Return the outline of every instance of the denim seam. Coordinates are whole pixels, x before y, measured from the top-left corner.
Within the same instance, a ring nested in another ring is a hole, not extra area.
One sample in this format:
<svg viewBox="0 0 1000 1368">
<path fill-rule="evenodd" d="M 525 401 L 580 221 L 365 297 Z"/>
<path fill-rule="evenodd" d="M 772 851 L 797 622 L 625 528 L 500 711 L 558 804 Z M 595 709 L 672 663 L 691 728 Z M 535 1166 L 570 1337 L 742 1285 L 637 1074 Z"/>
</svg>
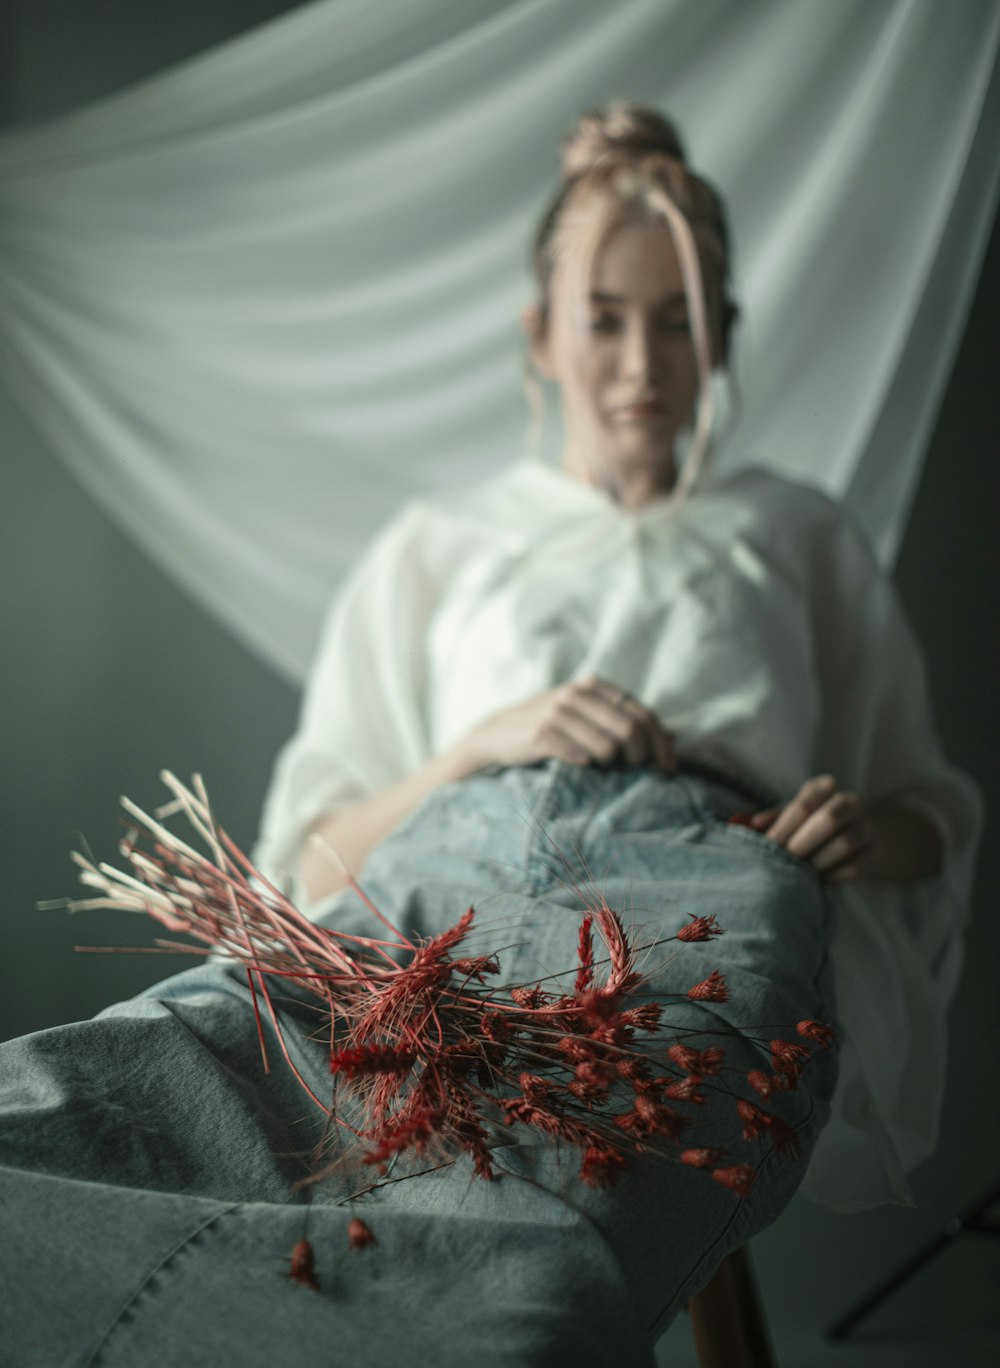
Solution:
<svg viewBox="0 0 1000 1368">
<path fill-rule="evenodd" d="M 710 820 L 717 833 L 730 843 L 743 842 L 756 849 L 766 858 L 776 859 L 798 869 L 808 869 L 818 876 L 819 872 L 812 862 L 796 854 L 780 843 L 751 828 L 732 823 L 711 813 Z"/>
<path fill-rule="evenodd" d="M 240 1208 L 243 1203 L 231 1203 L 205 1219 L 173 1247 L 146 1275 L 132 1291 L 94 1346 L 82 1368 L 95 1368 L 99 1363 L 114 1333 L 129 1314 L 135 1304 L 146 1295 L 151 1283 L 190 1245 L 200 1239 L 207 1230 L 217 1222 Z"/>
<path fill-rule="evenodd" d="M 554 761 L 545 777 L 543 790 L 533 813 L 523 860 L 523 866 L 527 884 L 523 894 L 529 898 L 536 898 L 545 889 L 551 886 L 553 879 L 552 856 L 547 843 L 552 839 L 548 834 L 548 829 L 558 815 L 558 792 L 563 775 L 559 761 Z"/>
<path fill-rule="evenodd" d="M 708 1283 L 698 1281 L 700 1271 L 714 1259 L 719 1246 L 735 1235 L 739 1236 L 749 1223 L 756 1209 L 753 1200 L 762 1176 L 770 1178 L 780 1157 L 773 1148 L 763 1157 L 758 1167 L 750 1198 L 740 1198 L 730 1218 L 708 1250 L 704 1251 L 664 1305 L 646 1332 L 652 1338 L 656 1333 L 656 1329 L 672 1305 L 685 1306 L 693 1294 L 687 1290 L 697 1282 L 696 1292 L 703 1289 Z M 802 1120 L 794 1129 L 801 1136 L 808 1132 L 816 1111 L 815 1100 L 809 1094 L 809 1108 Z M 722 1258 L 749 1243 L 750 1236 L 731 1243 Z M 804 1177 L 810 1156 L 806 1154 L 800 1162 L 800 1184 Z M 712 1271 L 720 1265 L 723 1259 L 718 1259 Z"/>
<path fill-rule="evenodd" d="M 679 773 L 676 777 L 681 781 L 692 805 L 713 836 L 720 836 L 729 843 L 743 841 L 759 850 L 766 857 L 779 859 L 797 868 L 806 868 L 818 873 L 810 861 L 803 858 L 754 829 L 730 822 L 729 818 L 720 816 L 704 793 L 702 785 L 696 782 L 697 776 L 689 777 Z"/>
<path fill-rule="evenodd" d="M 693 818 L 704 823 L 717 820 L 705 798 L 698 783 L 682 772 L 677 772 L 673 777 L 672 782 L 680 785 L 682 791 L 689 804 Z"/>
</svg>

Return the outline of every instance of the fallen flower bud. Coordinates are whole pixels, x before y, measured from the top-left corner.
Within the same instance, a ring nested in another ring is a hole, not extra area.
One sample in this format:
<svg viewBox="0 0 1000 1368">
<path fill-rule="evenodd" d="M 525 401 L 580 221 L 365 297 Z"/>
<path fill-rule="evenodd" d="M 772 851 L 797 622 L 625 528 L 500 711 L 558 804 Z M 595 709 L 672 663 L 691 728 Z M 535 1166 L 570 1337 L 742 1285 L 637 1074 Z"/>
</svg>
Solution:
<svg viewBox="0 0 1000 1368">
<path fill-rule="evenodd" d="M 296 1243 L 291 1256 L 291 1264 L 288 1277 L 316 1291 L 321 1290 L 314 1273 L 314 1251 L 309 1241 L 303 1238 Z"/>
<path fill-rule="evenodd" d="M 377 1242 L 369 1227 L 357 1217 L 350 1219 L 348 1227 L 349 1246 L 353 1249 L 360 1249 Z"/>
</svg>

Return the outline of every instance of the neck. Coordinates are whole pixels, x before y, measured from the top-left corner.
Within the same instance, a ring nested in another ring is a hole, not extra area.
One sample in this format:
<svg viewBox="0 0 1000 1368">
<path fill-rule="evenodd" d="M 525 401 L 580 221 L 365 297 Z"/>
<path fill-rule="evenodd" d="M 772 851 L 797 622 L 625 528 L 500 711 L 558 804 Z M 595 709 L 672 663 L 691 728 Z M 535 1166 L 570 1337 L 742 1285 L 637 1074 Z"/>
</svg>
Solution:
<svg viewBox="0 0 1000 1368">
<path fill-rule="evenodd" d="M 610 463 L 598 470 L 590 470 L 571 446 L 567 445 L 563 453 L 561 465 L 565 472 L 589 485 L 603 489 L 622 508 L 634 509 L 670 493 L 676 482 L 676 468 L 672 452 L 666 465 L 641 465 L 615 467 Z"/>
</svg>

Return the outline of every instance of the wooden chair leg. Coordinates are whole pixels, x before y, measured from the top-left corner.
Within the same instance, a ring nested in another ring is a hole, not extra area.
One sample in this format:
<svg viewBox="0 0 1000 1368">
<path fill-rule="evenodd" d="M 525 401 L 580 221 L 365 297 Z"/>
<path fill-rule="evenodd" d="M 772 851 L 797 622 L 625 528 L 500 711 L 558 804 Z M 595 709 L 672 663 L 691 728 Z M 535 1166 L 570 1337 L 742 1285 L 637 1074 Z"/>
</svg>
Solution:
<svg viewBox="0 0 1000 1368">
<path fill-rule="evenodd" d="M 744 1247 L 733 1252 L 722 1263 L 707 1286 L 690 1300 L 689 1307 L 700 1368 L 778 1368 L 771 1339 L 752 1268 L 748 1250 Z"/>
</svg>

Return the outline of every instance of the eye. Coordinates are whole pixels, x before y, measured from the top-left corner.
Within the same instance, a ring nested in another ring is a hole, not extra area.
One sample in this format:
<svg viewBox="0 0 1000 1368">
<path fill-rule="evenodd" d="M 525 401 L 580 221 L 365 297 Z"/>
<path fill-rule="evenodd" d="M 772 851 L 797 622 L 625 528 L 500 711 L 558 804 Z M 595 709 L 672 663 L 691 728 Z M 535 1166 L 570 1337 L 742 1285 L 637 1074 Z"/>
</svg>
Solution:
<svg viewBox="0 0 1000 1368">
<path fill-rule="evenodd" d="M 590 326 L 593 332 L 609 333 L 618 330 L 620 325 L 618 318 L 612 314 L 603 313 L 592 316 Z"/>
<path fill-rule="evenodd" d="M 664 333 L 679 333 L 686 334 L 690 332 L 690 326 L 688 318 L 682 318 L 664 319 L 661 323 L 661 328 Z"/>
</svg>

